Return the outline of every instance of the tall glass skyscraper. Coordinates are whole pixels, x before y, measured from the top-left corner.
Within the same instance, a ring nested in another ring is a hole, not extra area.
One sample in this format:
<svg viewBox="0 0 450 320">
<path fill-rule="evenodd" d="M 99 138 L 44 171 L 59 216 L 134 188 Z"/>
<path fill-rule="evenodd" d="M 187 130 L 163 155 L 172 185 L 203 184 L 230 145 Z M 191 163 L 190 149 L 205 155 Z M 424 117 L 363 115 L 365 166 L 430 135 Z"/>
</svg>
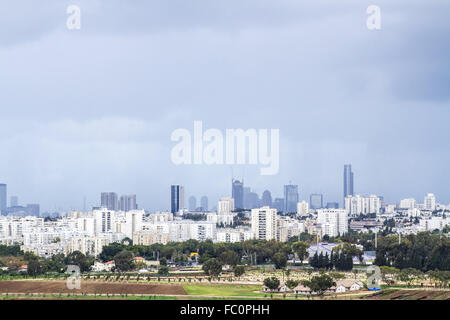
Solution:
<svg viewBox="0 0 450 320">
<path fill-rule="evenodd" d="M 244 209 L 244 191 L 243 182 L 241 182 L 238 180 L 232 180 L 232 198 L 234 198 L 235 205 L 235 209 Z"/>
<path fill-rule="evenodd" d="M 313 209 L 319 209 L 323 208 L 323 195 L 321 194 L 311 194 L 310 197 L 310 208 Z"/>
<path fill-rule="evenodd" d="M 5 184 L 0 184 L 0 210 L 1 214 L 6 215 L 7 205 L 7 185 Z"/>
<path fill-rule="evenodd" d="M 269 190 L 265 190 L 262 195 L 261 204 L 263 206 L 267 206 L 272 207 L 272 198 L 271 194 Z"/>
<path fill-rule="evenodd" d="M 351 164 L 346 164 L 348 165 L 344 165 L 344 206 L 345 204 L 345 198 L 349 195 L 354 195 L 354 178 L 351 166 Z"/>
<path fill-rule="evenodd" d="M 176 214 L 181 210 L 184 209 L 184 190 L 183 186 L 177 185 L 172 185 L 171 188 L 171 213 Z"/>
<path fill-rule="evenodd" d="M 202 196 L 200 202 L 201 202 L 201 206 L 203 211 L 208 211 L 208 197 L 206 196 Z"/>
<path fill-rule="evenodd" d="M 102 192 L 101 195 L 101 206 L 106 208 L 109 210 L 113 210 L 115 211 L 119 209 L 118 197 L 117 193 L 111 192 Z"/>
<path fill-rule="evenodd" d="M 284 188 L 284 198 L 285 204 L 284 206 L 285 212 L 297 212 L 297 204 L 299 201 L 298 185 L 285 185 Z"/>
</svg>

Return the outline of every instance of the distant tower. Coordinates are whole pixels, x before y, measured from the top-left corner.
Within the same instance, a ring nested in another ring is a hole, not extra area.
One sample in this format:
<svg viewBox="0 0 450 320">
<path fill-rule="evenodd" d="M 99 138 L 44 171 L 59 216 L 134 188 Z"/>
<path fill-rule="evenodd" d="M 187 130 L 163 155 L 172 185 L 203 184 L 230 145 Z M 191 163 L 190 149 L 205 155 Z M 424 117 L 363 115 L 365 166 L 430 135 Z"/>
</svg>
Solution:
<svg viewBox="0 0 450 320">
<path fill-rule="evenodd" d="M 284 188 L 284 198 L 285 204 L 284 206 L 285 212 L 297 212 L 297 204 L 299 201 L 298 185 L 285 185 Z"/>
<path fill-rule="evenodd" d="M 171 213 L 175 214 L 179 213 L 179 211 L 184 209 L 184 190 L 183 186 L 179 185 L 172 185 L 171 188 Z"/>
<path fill-rule="evenodd" d="M 11 196 L 10 199 L 10 206 L 13 207 L 17 207 L 19 205 L 19 201 L 17 196 Z"/>
<path fill-rule="evenodd" d="M 208 197 L 206 196 L 202 196 L 200 202 L 201 202 L 201 206 L 203 211 L 208 211 Z"/>
<path fill-rule="evenodd" d="M 234 180 L 233 178 L 232 183 L 232 197 L 234 198 L 235 204 L 235 208 L 238 209 L 244 209 L 244 191 L 243 182 L 238 181 L 240 180 Z"/>
<path fill-rule="evenodd" d="M 111 192 L 104 192 L 102 193 L 101 194 L 101 205 L 102 207 L 106 207 L 108 210 L 112 210 L 117 211 L 119 206 L 117 193 Z"/>
<path fill-rule="evenodd" d="M 323 208 L 323 195 L 321 194 L 311 194 L 310 197 L 310 208 L 313 209 L 319 209 Z"/>
<path fill-rule="evenodd" d="M 7 206 L 7 185 L 5 184 L 0 184 L 0 213 L 5 215 L 6 214 Z"/>
<path fill-rule="evenodd" d="M 137 209 L 136 196 L 137 195 L 122 195 L 120 198 L 119 205 L 119 209 L 126 212 Z"/>
<path fill-rule="evenodd" d="M 346 164 L 348 165 L 344 165 L 344 193 L 344 205 L 345 203 L 345 198 L 349 195 L 354 195 L 354 176 L 352 171 L 351 164 Z"/>
<path fill-rule="evenodd" d="M 195 211 L 196 209 L 196 198 L 195 196 L 191 196 L 190 198 L 189 196 L 189 211 Z"/>
<path fill-rule="evenodd" d="M 267 206 L 272 207 L 272 198 L 271 194 L 269 190 L 265 190 L 262 195 L 261 201 L 261 205 L 263 206 Z"/>
</svg>

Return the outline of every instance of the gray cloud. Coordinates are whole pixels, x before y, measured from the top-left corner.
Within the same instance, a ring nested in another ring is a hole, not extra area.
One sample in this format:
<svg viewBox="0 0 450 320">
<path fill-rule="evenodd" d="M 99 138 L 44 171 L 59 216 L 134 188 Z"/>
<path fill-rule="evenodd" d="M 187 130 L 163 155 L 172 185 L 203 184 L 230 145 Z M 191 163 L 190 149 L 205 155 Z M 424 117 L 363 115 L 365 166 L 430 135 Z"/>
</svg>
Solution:
<svg viewBox="0 0 450 320">
<path fill-rule="evenodd" d="M 229 194 L 231 173 L 245 176 L 246 183 L 259 192 L 269 187 L 275 196 L 282 196 L 282 185 L 290 180 L 299 184 L 303 199 L 313 192 L 324 192 L 326 201 L 341 201 L 342 165 L 349 162 L 355 167 L 357 192 L 379 194 L 394 202 L 405 196 L 421 197 L 427 192 L 435 192 L 441 202 L 449 203 L 447 165 L 450 154 L 446 147 L 450 135 L 446 127 L 450 115 L 447 85 L 450 73 L 448 32 L 450 23 L 446 17 L 450 5 L 445 1 L 435 1 L 432 5 L 417 1 L 377 1 L 382 10 L 382 31 L 372 32 L 365 27 L 365 10 L 372 1 L 314 1 L 160 1 L 20 1 L 0 5 L 0 148 L 5 151 L 0 160 L 2 171 L 0 180 L 9 183 L 11 194 L 18 194 L 27 202 L 42 202 L 44 209 L 81 207 L 84 194 L 92 205 L 98 202 L 98 193 L 107 190 L 138 194 L 139 204 L 150 209 L 167 209 L 170 183 L 185 184 L 187 195 L 209 195 L 211 204 L 220 196 Z M 281 167 L 278 176 L 262 177 L 256 167 L 174 166 L 170 160 L 170 133 L 177 128 L 192 128 L 193 120 L 202 120 L 208 128 L 279 128 L 281 133 Z M 73 2 L 82 8 L 82 30 L 72 32 L 65 29 L 66 7 Z"/>
</svg>

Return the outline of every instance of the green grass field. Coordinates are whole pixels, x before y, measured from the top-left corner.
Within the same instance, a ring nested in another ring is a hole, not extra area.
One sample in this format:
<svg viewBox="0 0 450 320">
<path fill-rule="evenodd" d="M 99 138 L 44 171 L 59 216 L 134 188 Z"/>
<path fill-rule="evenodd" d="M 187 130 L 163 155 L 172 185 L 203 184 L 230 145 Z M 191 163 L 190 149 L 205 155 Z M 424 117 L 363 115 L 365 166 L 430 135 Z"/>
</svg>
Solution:
<svg viewBox="0 0 450 320">
<path fill-rule="evenodd" d="M 251 297 L 260 296 L 264 297 L 264 293 L 254 291 L 261 291 L 261 286 L 255 285 L 184 285 L 183 287 L 186 292 L 190 295 L 215 296 L 231 297 L 236 296 L 247 296 Z"/>
</svg>

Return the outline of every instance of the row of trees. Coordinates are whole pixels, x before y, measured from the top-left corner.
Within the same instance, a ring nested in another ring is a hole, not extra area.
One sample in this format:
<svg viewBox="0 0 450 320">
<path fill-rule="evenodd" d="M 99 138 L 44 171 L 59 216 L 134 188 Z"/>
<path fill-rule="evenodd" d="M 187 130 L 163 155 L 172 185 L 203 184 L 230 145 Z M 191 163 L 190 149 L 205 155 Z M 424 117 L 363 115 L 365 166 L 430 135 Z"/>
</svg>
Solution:
<svg viewBox="0 0 450 320">
<path fill-rule="evenodd" d="M 433 234 L 426 232 L 415 235 L 409 235 L 402 237 L 400 244 L 399 237 L 395 235 L 379 238 L 377 247 L 375 264 L 381 266 L 390 266 L 399 269 L 413 268 L 425 272 L 431 270 L 450 270 L 450 239 L 447 237 L 442 237 L 438 234 Z"/>
</svg>

